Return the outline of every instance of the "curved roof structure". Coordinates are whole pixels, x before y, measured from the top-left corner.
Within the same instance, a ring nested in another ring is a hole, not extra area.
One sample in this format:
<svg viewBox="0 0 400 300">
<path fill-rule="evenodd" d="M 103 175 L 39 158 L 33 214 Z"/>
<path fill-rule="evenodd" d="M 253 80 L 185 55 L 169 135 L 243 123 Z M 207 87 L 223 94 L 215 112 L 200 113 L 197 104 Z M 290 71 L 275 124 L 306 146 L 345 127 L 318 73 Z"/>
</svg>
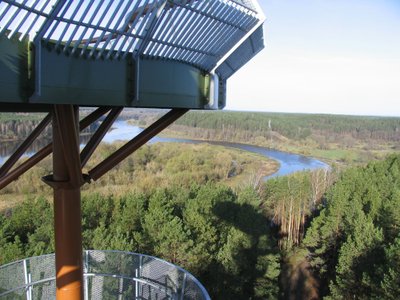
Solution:
<svg viewBox="0 0 400 300">
<path fill-rule="evenodd" d="M 225 84 L 227 79 L 263 48 L 262 24 L 265 19 L 256 0 L 84 0 L 75 1 L 51 0 L 3 0 L 0 4 L 0 50 L 2 54 L 0 60 L 0 87 L 9 91 L 1 98 L 0 102 L 43 103 L 93 105 L 110 105 L 156 107 L 220 108 L 225 105 Z"/>
</svg>

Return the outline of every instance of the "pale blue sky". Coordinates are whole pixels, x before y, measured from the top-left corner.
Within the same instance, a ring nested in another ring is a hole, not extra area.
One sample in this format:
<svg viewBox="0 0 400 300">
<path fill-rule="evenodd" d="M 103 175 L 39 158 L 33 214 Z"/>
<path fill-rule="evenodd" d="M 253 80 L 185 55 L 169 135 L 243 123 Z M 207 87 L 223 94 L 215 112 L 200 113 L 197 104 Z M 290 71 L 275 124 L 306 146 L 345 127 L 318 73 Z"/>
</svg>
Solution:
<svg viewBox="0 0 400 300">
<path fill-rule="evenodd" d="M 266 49 L 244 67 L 228 81 L 228 90 L 227 109 L 293 112 L 400 116 L 400 0 L 259 0 L 267 19 L 264 26 Z"/>
</svg>

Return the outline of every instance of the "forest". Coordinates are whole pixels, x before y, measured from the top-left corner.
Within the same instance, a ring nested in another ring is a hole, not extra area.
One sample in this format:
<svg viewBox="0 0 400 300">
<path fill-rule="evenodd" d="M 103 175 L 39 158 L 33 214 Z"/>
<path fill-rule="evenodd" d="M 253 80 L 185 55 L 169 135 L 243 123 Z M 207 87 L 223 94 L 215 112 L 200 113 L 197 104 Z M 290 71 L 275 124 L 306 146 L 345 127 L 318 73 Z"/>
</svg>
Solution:
<svg viewBox="0 0 400 300">
<path fill-rule="evenodd" d="M 84 187 L 82 195 L 84 249 L 114 249 L 144 253 L 160 257 L 185 268 L 203 283 L 213 299 L 396 299 L 400 293 L 400 153 L 388 154 L 388 145 L 398 145 L 398 120 L 390 118 L 377 121 L 371 117 L 360 117 L 359 126 L 381 145 L 386 145 L 378 157 L 365 163 L 361 159 L 355 164 L 350 161 L 343 167 L 300 172 L 263 181 L 258 180 L 261 171 L 263 175 L 271 173 L 278 167 L 273 161 L 241 151 L 204 144 L 155 144 L 144 146 L 100 181 Z M 0 265 L 22 258 L 53 252 L 53 212 L 49 188 L 36 179 L 48 173 L 51 168 L 51 160 L 47 159 L 0 193 Z M 314 116 L 342 126 L 337 136 L 354 134 L 355 146 L 369 141 L 349 125 L 353 117 L 337 117 Z M 249 140 L 268 130 L 240 129 L 244 126 L 227 121 L 220 129 L 213 131 L 214 137 L 223 136 L 223 131 L 231 125 L 231 135 L 249 134 Z M 312 129 L 313 119 L 302 124 L 300 120 L 292 126 L 302 126 L 311 130 L 310 136 L 304 138 L 292 136 L 290 140 L 304 141 L 318 131 L 335 134 L 335 125 Z M 103 144 L 98 150 L 90 163 L 94 164 L 110 154 L 119 144 Z M 183 134 L 190 126 L 181 124 L 167 133 Z M 263 123 L 266 127 L 279 125 L 272 117 Z M 149 113 L 144 123 L 150 122 L 156 112 Z M 195 125 L 203 129 L 200 118 Z M 125 117 L 135 121 L 135 116 L 131 114 Z M 306 117 L 294 115 L 293 119 Z"/>
<path fill-rule="evenodd" d="M 173 185 L 145 191 L 121 192 L 117 194 L 83 193 L 83 224 L 84 249 L 115 249 L 145 253 L 160 257 L 186 268 L 202 281 L 214 299 L 300 299 L 305 296 L 328 299 L 396 299 L 399 292 L 400 264 L 400 155 L 393 155 L 382 161 L 373 162 L 364 167 L 351 168 L 336 177 L 323 171 L 298 173 L 288 176 L 269 180 L 257 188 L 250 186 L 234 189 L 218 182 L 197 183 L 196 179 L 188 186 Z M 52 204 L 43 197 L 27 197 L 24 201 L 5 211 L 0 218 L 0 264 L 21 258 L 53 252 Z"/>
<path fill-rule="evenodd" d="M 191 111 L 179 120 L 167 131 L 168 135 L 195 139 L 239 142 L 317 157 L 329 161 L 347 165 L 353 163 L 365 163 L 373 159 L 382 159 L 391 153 L 400 151 L 400 118 L 390 117 L 331 115 L 252 112 L 222 111 Z M 155 110 L 143 110 L 139 113 L 133 111 L 125 117 L 131 118 L 131 122 L 140 126 L 147 125 L 164 112 Z"/>
<path fill-rule="evenodd" d="M 373 159 L 382 159 L 391 153 L 400 151 L 400 117 L 387 117 L 303 114 L 225 111 L 191 111 L 180 119 L 162 134 L 169 136 L 193 139 L 244 143 L 321 158 L 327 161 L 347 165 L 357 163 L 364 164 Z M 0 114 L 0 138 L 1 142 L 14 141 L 28 134 L 40 121 L 44 116 L 40 114 Z M 165 110 L 153 109 L 126 109 L 120 117 L 135 125 L 146 127 L 165 113 Z M 86 134 L 93 131 L 99 123 L 96 123 L 86 130 Z M 47 128 L 44 135 L 49 138 L 52 132 Z M 82 116 L 90 112 L 91 108 L 87 108 L 82 111 Z"/>
<path fill-rule="evenodd" d="M 213 112 L 199 111 L 190 113 L 176 123 L 179 125 L 184 125 L 192 127 L 198 127 L 214 129 L 231 128 L 242 130 L 263 132 L 272 130 L 290 139 L 303 139 L 309 137 L 315 132 L 327 132 L 339 134 L 345 133 L 350 134 L 357 139 L 367 139 L 374 138 L 382 140 L 386 140 L 400 137 L 400 122 L 399 118 L 370 117 L 358 116 L 326 115 L 312 115 L 281 113 L 244 112 L 235 112 L 231 111 L 223 112 Z"/>
<path fill-rule="evenodd" d="M 33 130 L 40 122 L 45 117 L 45 113 L 0 113 L 0 139 L 1 143 L 15 141 L 19 141 L 30 134 Z M 47 140 L 51 139 L 51 127 L 47 126 L 41 136 L 42 140 Z M 92 132 L 98 127 L 99 122 L 95 122 L 89 126 L 82 132 L 85 134 Z"/>
</svg>

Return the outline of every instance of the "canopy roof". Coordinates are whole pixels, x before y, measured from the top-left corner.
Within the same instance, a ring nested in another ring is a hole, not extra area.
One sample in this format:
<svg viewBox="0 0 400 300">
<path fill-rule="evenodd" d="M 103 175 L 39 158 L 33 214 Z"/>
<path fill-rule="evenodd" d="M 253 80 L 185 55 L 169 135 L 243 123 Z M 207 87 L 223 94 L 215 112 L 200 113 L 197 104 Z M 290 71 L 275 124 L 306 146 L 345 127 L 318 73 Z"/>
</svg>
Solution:
<svg viewBox="0 0 400 300">
<path fill-rule="evenodd" d="M 221 80 L 226 80 L 264 47 L 263 43 L 262 24 L 264 16 L 256 0 L 135 0 L 131 1 L 121 0 L 81 0 L 77 1 L 61 0 L 3 0 L 0 4 L 0 38 L 17 39 L 21 42 L 28 39 L 35 44 L 36 49 L 41 47 L 59 54 L 95 60 L 153 59 L 183 63 L 206 73 L 216 73 Z"/>
</svg>

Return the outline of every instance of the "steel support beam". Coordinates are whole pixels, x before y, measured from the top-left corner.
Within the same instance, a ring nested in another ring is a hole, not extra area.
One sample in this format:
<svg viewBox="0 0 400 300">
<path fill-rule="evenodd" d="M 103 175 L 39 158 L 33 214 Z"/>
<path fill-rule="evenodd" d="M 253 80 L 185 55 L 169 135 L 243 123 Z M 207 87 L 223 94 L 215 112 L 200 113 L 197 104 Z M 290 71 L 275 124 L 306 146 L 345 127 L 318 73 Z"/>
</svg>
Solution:
<svg viewBox="0 0 400 300">
<path fill-rule="evenodd" d="M 23 142 L 18 148 L 3 165 L 0 169 L 0 178 L 6 174 L 15 164 L 26 151 L 32 144 L 34 141 L 51 121 L 51 114 L 48 114 L 39 124 L 32 132 Z"/>
<path fill-rule="evenodd" d="M 79 135 L 78 108 L 71 105 L 55 105 L 53 120 L 53 176 L 48 183 L 54 188 L 54 212 L 56 267 L 56 296 L 57 300 L 79 300 L 83 299 L 83 273 L 82 250 L 81 207 L 80 187 L 83 183 L 79 153 Z"/>
<path fill-rule="evenodd" d="M 122 147 L 91 170 L 88 172 L 90 179 L 97 180 L 106 173 L 113 168 L 131 154 L 167 127 L 176 120 L 186 113 L 189 109 L 173 109 L 151 125 Z"/>
<path fill-rule="evenodd" d="M 12 170 L 7 174 L 3 176 L 0 176 L 0 190 L 2 189 L 12 182 L 18 179 L 22 175 L 50 154 L 52 153 L 53 149 L 53 144 L 51 143 L 46 146 L 40 150 L 27 160 Z M 86 128 L 101 117 L 111 109 L 111 107 L 101 107 L 96 110 L 80 121 L 80 132 Z"/>
<path fill-rule="evenodd" d="M 111 107 L 104 106 L 106 107 L 100 107 L 91 113 L 83 119 L 80 121 L 79 126 L 80 131 L 82 131 L 100 118 L 110 110 L 111 110 Z"/>
<path fill-rule="evenodd" d="M 113 108 L 109 114 L 97 130 L 93 135 L 82 151 L 80 156 L 81 158 L 81 167 L 84 167 L 87 162 L 103 138 L 119 115 L 123 109 L 123 107 L 115 107 L 117 108 Z"/>
<path fill-rule="evenodd" d="M 52 151 L 52 144 L 49 144 L 43 148 L 31 157 L 26 161 L 11 171 L 7 174 L 1 177 L 0 178 L 0 190 L 2 189 L 12 182 L 16 180 L 22 175 L 42 160 L 49 155 Z"/>
</svg>

